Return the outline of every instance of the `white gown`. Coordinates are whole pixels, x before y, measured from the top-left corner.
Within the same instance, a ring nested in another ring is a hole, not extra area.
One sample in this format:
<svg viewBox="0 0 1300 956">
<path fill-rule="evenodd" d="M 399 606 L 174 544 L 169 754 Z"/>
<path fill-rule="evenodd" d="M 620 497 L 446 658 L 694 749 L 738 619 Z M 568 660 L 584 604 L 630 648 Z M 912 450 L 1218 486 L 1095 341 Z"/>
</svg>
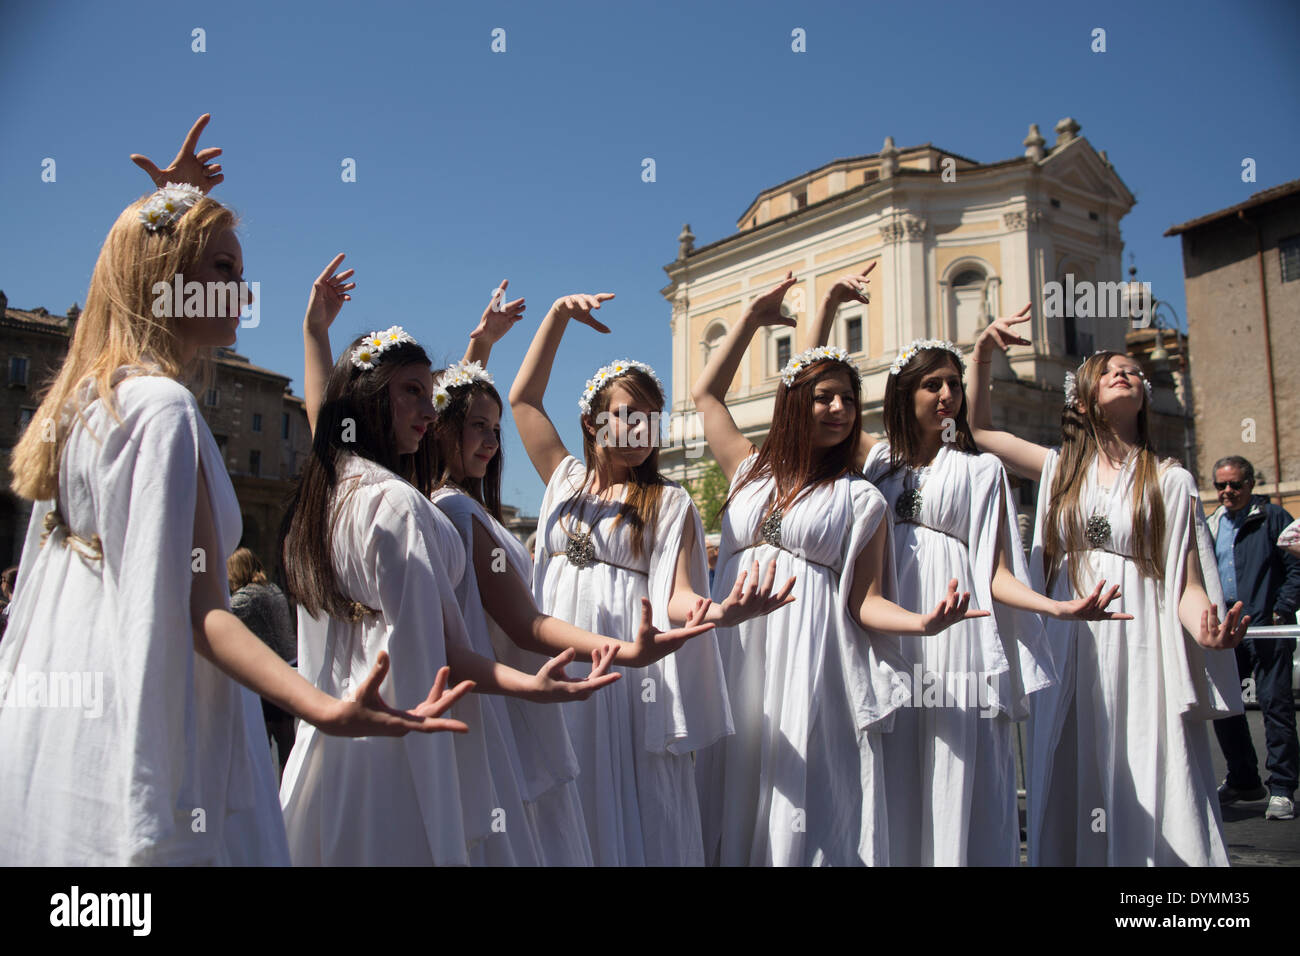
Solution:
<svg viewBox="0 0 1300 956">
<path fill-rule="evenodd" d="M 1028 587 L 1030 576 L 1014 520 L 1015 508 L 1004 469 L 995 455 L 970 455 L 943 444 L 932 463 L 909 482 L 906 467 L 889 474 L 889 444 L 881 441 L 871 449 L 863 471 L 886 498 L 892 515 L 903 491 L 920 486 L 922 510 L 915 520 L 895 520 L 894 537 L 900 605 L 925 614 L 945 597 L 949 580 L 957 578 L 959 591 L 971 592 L 971 610 L 994 610 L 993 616 L 959 622 L 935 636 L 902 638 L 914 705 L 900 711 L 884 743 L 892 865 L 1018 866 L 1020 837 L 1012 721 L 1023 720 L 1029 711 L 1028 695 L 1052 684 L 1040 617 L 993 603 L 990 581 L 995 568 L 1000 502 L 1006 505 L 1002 525 L 1015 575 Z"/>
<path fill-rule="evenodd" d="M 513 769 L 522 793 L 529 824 L 540 848 L 539 862 L 544 865 L 589 866 L 593 862 L 576 781 L 579 771 L 560 705 L 528 702 L 512 697 L 492 697 L 504 706 L 504 723 L 513 741 L 509 752 L 519 761 Z M 477 501 L 457 489 L 441 488 L 431 498 L 457 529 L 466 552 L 466 570 L 456 591 L 473 649 L 481 654 L 528 674 L 536 673 L 548 658 L 517 646 L 485 611 L 475 571 L 473 523 L 478 520 L 501 551 L 493 556 L 493 571 L 517 576 L 525 590 L 531 588 L 532 562 L 522 544 Z"/>
<path fill-rule="evenodd" d="M 222 595 L 227 594 L 225 561 L 242 534 L 239 507 L 218 449 L 191 393 L 171 378 L 118 370 L 115 400 L 122 419 L 119 423 L 85 385 L 79 396 L 87 422 L 72 425 L 60 461 L 58 497 L 67 528 L 84 539 L 100 536 L 103 559 L 82 557 L 58 529 L 42 544 L 43 522 L 55 502 L 34 504 L 6 635 L 0 645 L 0 680 L 9 685 L 0 716 L 0 860 L 6 865 L 286 865 L 289 858 L 258 698 L 194 651 L 190 607 L 191 580 L 196 570 L 220 576 Z M 220 554 L 192 555 L 198 468 L 203 467 Z M 68 679 L 89 678 L 75 707 Z"/>
<path fill-rule="evenodd" d="M 469 694 L 450 713 L 470 726 L 468 735 L 411 733 L 403 737 L 339 738 L 322 734 L 302 722 L 282 778 L 281 797 L 294 865 L 461 865 L 484 862 L 487 841 L 504 842 L 523 810 L 505 814 L 506 833 L 492 833 L 493 810 L 500 807 L 482 752 L 486 727 L 475 694 Z M 312 617 L 299 607 L 299 671 L 324 691 L 341 698 L 352 693 L 371 670 L 380 651 L 388 651 L 392 663 L 380 691 L 389 706 L 412 707 L 425 699 L 439 669 L 446 664 L 446 640 L 467 639 L 454 592 L 452 571 L 465 560 L 458 538 L 439 511 L 405 480 L 367 459 L 349 454 L 340 460 L 333 506 L 332 558 L 341 592 L 374 611 L 354 621 Z"/>
<path fill-rule="evenodd" d="M 1068 555 L 1049 592 L 1054 599 L 1070 599 L 1069 560 L 1085 560 L 1083 580 L 1090 590 L 1100 577 L 1122 589 L 1112 608 L 1134 615 L 1134 621 L 1047 621 L 1048 646 L 1054 657 L 1058 685 L 1035 695 L 1030 721 L 1028 825 L 1030 864 L 1083 866 L 1224 865 L 1228 862 L 1210 752 L 1208 720 L 1243 712 L 1234 652 L 1204 650 L 1183 627 L 1176 614 L 1186 567 L 1189 528 L 1194 528 L 1201 573 L 1209 597 L 1225 614 L 1215 558 L 1194 478 L 1175 463 L 1161 470 L 1166 527 L 1163 584 L 1144 577 L 1130 556 L 1134 550 L 1131 510 L 1133 465 L 1125 466 L 1110 497 L 1097 485 L 1095 460 L 1080 498 L 1084 515 L 1106 514 L 1112 533 L 1104 547 Z M 1043 467 L 1031 564 L 1037 589 L 1043 591 L 1043 540 L 1052 482 L 1060 452 L 1050 449 Z"/>
<path fill-rule="evenodd" d="M 719 631 L 736 733 L 697 756 L 706 858 L 714 865 L 887 865 L 890 861 L 881 738 L 891 729 L 896 710 L 908 702 L 911 692 L 903 678 L 900 638 L 864 631 L 847 605 L 857 557 L 880 525 L 891 528 L 884 499 L 871 484 L 859 477 L 846 477 L 822 487 L 784 511 L 779 549 L 765 542 L 754 549 L 774 484 L 770 479 L 747 486 L 726 509 L 712 596 L 720 601 L 730 592 L 740 572 L 759 561 L 761 574 L 775 557 L 777 585 L 795 575 L 794 604 Z M 881 593 L 895 598 L 892 542 L 886 548 Z M 741 464 L 733 478 L 733 489 L 756 460 L 756 454 Z"/>
<path fill-rule="evenodd" d="M 580 795 L 595 864 L 605 866 L 646 865 L 678 866 L 703 864 L 698 801 L 690 753 L 733 731 L 715 634 L 707 633 L 688 641 L 680 650 L 643 669 L 614 668 L 625 676 L 583 701 L 563 705 L 565 720 L 578 758 Z M 668 630 L 667 609 L 686 521 L 694 524 L 696 547 L 691 557 L 691 581 L 698 595 L 708 593 L 703 527 L 687 491 L 667 482 L 662 493 L 659 522 L 645 538 L 647 554 L 635 558 L 627 526 L 611 529 L 619 505 L 584 495 L 579 507 L 566 513 L 565 528 L 577 517 L 582 531 L 591 528 L 597 562 L 580 569 L 564 556 L 569 539 L 558 522 L 560 505 L 584 486 L 585 466 L 569 455 L 549 480 L 538 523 L 538 550 L 534 573 L 534 593 L 540 609 L 586 630 L 624 640 L 634 639 L 641 621 L 641 597 L 652 600 L 654 626 Z"/>
</svg>

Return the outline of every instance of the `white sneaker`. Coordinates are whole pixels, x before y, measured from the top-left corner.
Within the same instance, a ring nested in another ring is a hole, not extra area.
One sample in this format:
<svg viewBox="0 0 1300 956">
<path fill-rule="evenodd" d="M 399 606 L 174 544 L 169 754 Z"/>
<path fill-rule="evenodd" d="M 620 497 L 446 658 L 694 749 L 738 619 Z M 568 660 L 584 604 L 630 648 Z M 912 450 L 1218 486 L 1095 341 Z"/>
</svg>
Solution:
<svg viewBox="0 0 1300 956">
<path fill-rule="evenodd" d="M 1269 800 L 1264 819 L 1289 820 L 1294 819 L 1295 815 L 1294 803 L 1291 799 L 1280 795 L 1271 795 Z"/>
</svg>

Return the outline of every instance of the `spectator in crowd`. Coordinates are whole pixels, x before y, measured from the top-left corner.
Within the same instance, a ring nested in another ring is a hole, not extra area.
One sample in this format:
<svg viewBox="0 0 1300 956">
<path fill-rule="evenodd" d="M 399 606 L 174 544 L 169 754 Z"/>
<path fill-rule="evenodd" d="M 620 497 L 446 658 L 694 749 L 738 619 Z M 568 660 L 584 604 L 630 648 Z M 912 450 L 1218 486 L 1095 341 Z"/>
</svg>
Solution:
<svg viewBox="0 0 1300 956">
<path fill-rule="evenodd" d="M 1214 484 L 1221 506 L 1207 519 L 1212 535 L 1226 604 L 1242 601 L 1254 627 L 1296 623 L 1296 611 L 1300 601 L 1300 557 L 1276 547 L 1282 532 L 1294 519 L 1281 507 L 1270 503 L 1266 497 L 1252 494 L 1256 478 L 1252 464 L 1241 456 L 1228 456 L 1214 463 Z M 1221 805 L 1268 798 L 1265 819 L 1294 819 L 1294 797 L 1300 770 L 1300 752 L 1292 688 L 1292 660 L 1296 645 L 1295 639 L 1250 638 L 1250 631 L 1236 650 L 1239 673 L 1243 681 L 1252 680 L 1263 716 L 1269 775 L 1267 790 L 1261 780 L 1247 720 L 1244 714 L 1215 720 L 1215 731 L 1228 765 L 1227 776 L 1219 791 Z"/>
<path fill-rule="evenodd" d="M 277 585 L 269 582 L 263 566 L 250 549 L 240 547 L 231 554 L 226 563 L 231 593 L 231 611 L 249 629 L 289 664 L 296 664 L 297 652 L 296 625 L 283 592 Z M 295 737 L 294 716 L 262 698 L 262 707 L 269 740 L 275 742 L 281 773 L 286 762 Z"/>
</svg>

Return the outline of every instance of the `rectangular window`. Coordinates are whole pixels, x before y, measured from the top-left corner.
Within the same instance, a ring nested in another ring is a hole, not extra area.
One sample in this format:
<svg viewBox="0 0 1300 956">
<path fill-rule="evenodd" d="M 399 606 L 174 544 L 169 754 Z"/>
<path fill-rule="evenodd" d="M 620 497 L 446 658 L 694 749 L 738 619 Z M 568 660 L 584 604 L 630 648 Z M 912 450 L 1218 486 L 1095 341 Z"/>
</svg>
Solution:
<svg viewBox="0 0 1300 956">
<path fill-rule="evenodd" d="M 252 476 L 260 476 L 260 450 L 251 450 L 249 457 L 249 471 Z"/>
<path fill-rule="evenodd" d="M 863 352 L 862 325 L 862 318 L 859 316 L 850 318 L 846 322 L 846 347 L 848 352 L 852 354 Z"/>
<path fill-rule="evenodd" d="M 784 336 L 776 340 L 776 374 L 780 374 L 780 372 L 790 360 L 791 356 L 791 340 L 789 336 Z"/>
<path fill-rule="evenodd" d="M 794 209 L 797 210 L 805 208 L 807 205 L 807 193 L 806 189 L 795 193 L 793 197 Z"/>
<path fill-rule="evenodd" d="M 252 418 L 252 431 L 259 434 L 262 430 L 262 415 L 259 413 L 253 413 Z"/>
<path fill-rule="evenodd" d="M 28 376 L 28 361 L 27 357 L 11 356 L 9 364 L 9 385 L 15 387 L 26 387 Z"/>
<path fill-rule="evenodd" d="M 282 413 L 282 439 L 287 441 L 290 437 L 290 418 L 288 413 Z"/>
<path fill-rule="evenodd" d="M 217 407 L 219 400 L 219 391 L 214 388 L 212 389 L 208 389 L 205 396 L 205 405 L 209 407 Z"/>
<path fill-rule="evenodd" d="M 23 407 L 19 411 L 19 419 L 18 423 L 20 431 L 25 429 L 34 417 L 35 408 Z"/>
<path fill-rule="evenodd" d="M 1300 279 L 1300 235 L 1282 239 L 1279 243 L 1279 251 L 1281 263 L 1281 282 L 1287 282 Z"/>
</svg>

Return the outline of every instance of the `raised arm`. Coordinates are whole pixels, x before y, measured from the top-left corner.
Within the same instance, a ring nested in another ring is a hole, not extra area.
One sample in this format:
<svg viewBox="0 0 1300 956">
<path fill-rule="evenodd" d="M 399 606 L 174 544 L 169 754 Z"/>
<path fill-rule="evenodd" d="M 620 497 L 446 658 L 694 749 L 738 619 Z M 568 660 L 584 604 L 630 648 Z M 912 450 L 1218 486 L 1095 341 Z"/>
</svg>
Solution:
<svg viewBox="0 0 1300 956">
<path fill-rule="evenodd" d="M 334 364 L 329 335 L 329 329 L 344 303 L 352 298 L 347 292 L 355 288 L 355 283 L 346 281 L 355 273 L 351 268 L 338 275 L 334 274 L 345 257 L 341 252 L 329 264 L 313 284 L 303 325 L 305 363 L 304 378 L 304 402 L 310 430 L 314 434 L 320 409 L 324 401 L 325 389 Z"/>
<path fill-rule="evenodd" d="M 492 348 L 523 316 L 526 301 L 522 298 L 505 302 L 505 292 L 509 281 L 504 279 L 494 293 L 477 326 L 470 334 L 470 340 L 462 361 L 466 363 L 476 362 L 487 368 Z"/>
<path fill-rule="evenodd" d="M 549 482 L 556 469 L 568 454 L 558 433 L 544 408 L 544 396 L 555 357 L 568 321 L 574 319 L 608 335 L 609 329 L 590 314 L 615 295 L 608 293 L 599 293 L 594 295 L 576 294 L 557 299 L 541 323 L 512 386 L 509 396 L 513 417 L 529 457 L 543 482 Z"/>
<path fill-rule="evenodd" d="M 539 610 L 531 593 L 512 569 L 493 567 L 496 545 L 489 531 L 476 518 L 473 523 L 475 571 L 480 599 L 485 611 L 518 647 L 551 656 L 573 648 L 581 656 L 598 663 L 602 652 L 614 648 L 614 662 L 624 667 L 643 667 L 677 650 L 689 639 L 712 630 L 714 625 L 703 621 L 710 605 L 702 598 L 685 618 L 683 629 L 661 632 L 651 625 L 650 602 L 643 599 L 643 620 L 635 641 L 617 640 L 585 631 Z"/>
<path fill-rule="evenodd" d="M 862 273 L 843 276 L 830 288 L 818 311 L 811 328 L 811 348 L 828 345 L 831 329 L 839 308 L 843 303 L 853 301 L 869 302 L 869 275 L 877 264 L 873 261 Z M 859 433 L 859 440 L 855 453 L 855 467 L 860 471 L 864 468 L 868 455 L 877 440 L 865 429 Z"/>
<path fill-rule="evenodd" d="M 757 330 L 766 325 L 796 326 L 796 321 L 783 315 L 780 311 L 784 296 L 795 283 L 792 273 L 787 273 L 787 277 L 771 290 L 756 298 L 749 306 L 740 320 L 732 326 L 720 347 L 716 349 L 692 390 L 692 394 L 709 447 L 729 483 L 739 466 L 752 452 L 754 446 L 739 430 L 725 402 L 725 395 L 739 368 L 742 359 Z"/>
<path fill-rule="evenodd" d="M 1012 326 L 1031 320 L 1029 304 L 1014 317 L 997 319 L 986 328 L 977 340 L 973 357 L 973 373 L 967 387 L 968 419 L 974 437 L 981 450 L 995 454 L 1008 470 L 1022 477 L 1035 481 L 1040 479 L 1047 452 L 1045 447 L 993 427 L 991 407 L 991 364 L 994 348 L 1000 348 L 1005 354 L 1011 345 L 1029 345 L 1029 341 L 1012 330 Z"/>
<path fill-rule="evenodd" d="M 199 117 L 187 135 L 171 165 L 165 169 L 160 169 L 147 157 L 140 154 L 131 154 L 131 160 L 148 174 L 159 189 L 169 183 L 193 185 L 206 194 L 216 185 L 223 182 L 222 165 L 210 162 L 223 153 L 221 148 L 208 148 L 195 153 L 200 136 L 210 119 L 210 114 L 206 113 Z"/>
</svg>

